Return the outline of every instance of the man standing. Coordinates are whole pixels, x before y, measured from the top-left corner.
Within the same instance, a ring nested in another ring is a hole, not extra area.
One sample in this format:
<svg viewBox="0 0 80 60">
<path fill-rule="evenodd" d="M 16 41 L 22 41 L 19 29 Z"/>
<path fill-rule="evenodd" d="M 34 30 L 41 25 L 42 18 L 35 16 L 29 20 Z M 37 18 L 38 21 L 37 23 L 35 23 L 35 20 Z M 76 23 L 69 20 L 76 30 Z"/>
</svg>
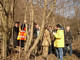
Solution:
<svg viewBox="0 0 80 60">
<path fill-rule="evenodd" d="M 39 36 L 40 28 L 38 24 L 36 25 L 37 37 Z"/>
<path fill-rule="evenodd" d="M 70 56 L 72 55 L 72 41 L 73 41 L 72 35 L 70 30 L 70 27 L 69 26 L 66 28 L 66 33 L 65 33 L 65 51 L 64 54 L 66 55 L 66 52 L 68 52 Z M 69 47 L 69 49 L 68 48 Z M 70 50 L 70 51 L 69 51 Z"/>
<path fill-rule="evenodd" d="M 56 26 L 57 30 L 57 33 L 53 32 L 53 34 L 55 37 L 56 38 L 54 42 L 55 51 L 56 51 L 57 58 L 59 58 L 59 60 L 63 60 L 63 54 L 64 42 L 64 30 L 60 28 L 62 28 L 61 24 L 57 24 Z"/>
<path fill-rule="evenodd" d="M 44 29 L 44 33 L 42 45 L 43 49 L 43 56 L 46 57 L 48 55 L 49 45 L 51 45 L 50 33 L 49 33 L 48 29 L 48 25 L 46 24 Z"/>
<path fill-rule="evenodd" d="M 37 31 L 36 27 L 37 23 L 34 22 L 33 26 L 34 24 L 33 31 L 33 39 L 36 39 L 37 37 Z"/>
<path fill-rule="evenodd" d="M 15 26 L 13 28 L 13 43 L 15 49 L 17 45 L 18 46 L 17 38 L 19 31 L 19 22 L 15 22 Z"/>
<path fill-rule="evenodd" d="M 17 39 L 19 42 L 19 47 L 20 45 L 23 49 L 24 45 L 24 44 L 26 40 L 26 34 L 27 36 L 26 32 L 26 28 L 25 24 L 22 24 L 21 27 L 21 31 L 19 31 Z"/>
</svg>

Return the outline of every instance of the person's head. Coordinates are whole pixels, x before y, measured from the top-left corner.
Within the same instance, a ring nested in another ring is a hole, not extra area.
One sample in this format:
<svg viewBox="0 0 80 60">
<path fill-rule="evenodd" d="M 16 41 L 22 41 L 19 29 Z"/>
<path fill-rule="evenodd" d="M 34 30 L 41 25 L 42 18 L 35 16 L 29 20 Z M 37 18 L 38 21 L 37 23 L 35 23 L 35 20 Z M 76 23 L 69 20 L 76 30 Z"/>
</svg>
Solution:
<svg viewBox="0 0 80 60">
<path fill-rule="evenodd" d="M 49 23 L 46 23 L 44 27 L 44 29 L 48 29 L 49 31 L 49 25 L 50 27 Z"/>
<path fill-rule="evenodd" d="M 56 26 L 53 28 L 57 30 L 57 27 Z"/>
<path fill-rule="evenodd" d="M 45 24 L 44 27 L 44 29 L 47 29 L 48 28 L 48 24 Z"/>
<path fill-rule="evenodd" d="M 49 24 L 48 29 L 51 30 L 52 30 L 52 28 Z"/>
<path fill-rule="evenodd" d="M 66 28 L 66 31 L 70 31 L 70 27 L 68 25 Z"/>
<path fill-rule="evenodd" d="M 15 22 L 15 26 L 18 27 L 19 27 L 19 22 Z"/>
<path fill-rule="evenodd" d="M 24 20 L 24 24 L 25 23 L 28 21 Z"/>
<path fill-rule="evenodd" d="M 39 25 L 37 23 L 36 28 L 39 29 Z"/>
<path fill-rule="evenodd" d="M 62 25 L 61 24 L 57 24 L 55 28 L 58 29 L 62 28 Z"/>
<path fill-rule="evenodd" d="M 37 23 L 35 22 L 33 22 L 34 27 L 36 28 Z"/>
</svg>

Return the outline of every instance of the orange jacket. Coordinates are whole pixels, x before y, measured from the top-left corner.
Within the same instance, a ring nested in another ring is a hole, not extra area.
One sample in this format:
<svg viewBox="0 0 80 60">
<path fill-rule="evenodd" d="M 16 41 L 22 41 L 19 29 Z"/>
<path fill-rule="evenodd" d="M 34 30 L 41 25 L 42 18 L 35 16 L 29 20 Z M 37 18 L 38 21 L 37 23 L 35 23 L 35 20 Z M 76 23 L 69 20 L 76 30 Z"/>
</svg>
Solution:
<svg viewBox="0 0 80 60">
<path fill-rule="evenodd" d="M 24 30 L 20 30 L 22 31 L 19 31 L 18 35 L 17 40 L 24 40 L 25 42 L 26 38 L 26 31 Z"/>
</svg>

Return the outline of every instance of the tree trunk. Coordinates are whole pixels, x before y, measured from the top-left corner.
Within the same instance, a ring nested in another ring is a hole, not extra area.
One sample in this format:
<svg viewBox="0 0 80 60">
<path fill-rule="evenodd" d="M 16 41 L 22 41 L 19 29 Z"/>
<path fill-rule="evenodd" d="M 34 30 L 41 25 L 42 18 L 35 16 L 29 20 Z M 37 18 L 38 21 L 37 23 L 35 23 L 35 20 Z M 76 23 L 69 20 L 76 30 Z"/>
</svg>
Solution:
<svg viewBox="0 0 80 60">
<path fill-rule="evenodd" d="M 40 33 L 38 37 L 35 41 L 33 45 L 30 49 L 27 54 L 27 57 L 30 57 L 30 53 L 34 50 L 38 43 L 43 32 L 44 28 L 44 26 L 46 18 L 46 10 L 47 0 L 45 0 L 45 6 L 43 14 L 43 20 L 41 28 Z"/>
<path fill-rule="evenodd" d="M 56 0 L 53 0 L 53 9 L 54 7 L 53 12 L 53 23 L 52 21 L 53 25 L 51 26 L 55 26 L 55 12 L 56 6 L 55 8 L 56 4 Z"/>
<path fill-rule="evenodd" d="M 78 36 L 79 27 L 78 16 L 78 0 L 76 0 L 77 4 L 77 5 L 74 4 L 75 9 L 75 13 L 76 17 L 75 16 L 76 20 L 75 18 L 76 21 L 77 27 L 77 39 L 79 42 L 79 34 Z M 75 2 L 75 1 L 74 0 L 74 2 Z"/>
<path fill-rule="evenodd" d="M 62 20 L 63 26 L 64 28 L 66 28 L 67 23 L 65 24 L 65 22 L 67 22 L 67 19 L 64 19 L 65 17 L 64 16 L 65 11 L 64 12 L 65 8 L 63 9 L 63 20 Z M 66 20 L 66 21 L 65 21 Z"/>
<path fill-rule="evenodd" d="M 8 36 L 9 38 L 8 33 L 8 17 L 9 16 L 5 15 L 5 11 L 4 10 L 6 9 L 7 14 L 9 10 L 8 11 L 9 6 L 5 7 L 6 6 L 6 2 L 5 4 L 6 0 L 3 0 L 3 5 L 2 12 L 1 16 L 2 15 L 1 17 L 3 29 L 3 47 L 2 45 L 3 49 L 3 59 L 6 59 L 7 57 L 7 46 Z M 9 1 L 7 0 L 7 4 Z"/>
<path fill-rule="evenodd" d="M 8 31 L 6 25 L 7 27 L 7 24 L 5 20 L 6 20 L 4 16 L 5 16 L 4 13 L 2 17 L 3 29 L 4 29 L 3 34 L 3 59 L 6 59 L 7 55 L 7 38 L 8 40 L 7 31 Z"/>
<path fill-rule="evenodd" d="M 28 42 L 29 37 L 27 29 L 27 18 L 26 20 L 27 14 L 27 2 L 29 1 L 26 1 L 26 5 L 25 14 L 25 18 L 24 18 L 26 21 L 26 31 L 27 37 L 25 45 L 25 52 L 27 50 Z"/>
<path fill-rule="evenodd" d="M 33 39 L 33 17 L 34 17 L 34 10 L 33 10 L 33 0 L 31 0 L 31 12 L 30 12 L 30 20 L 31 20 L 31 31 L 30 31 L 30 38 L 28 37 L 28 41 L 26 42 L 26 45 L 25 45 L 25 51 L 27 51 L 31 45 L 31 43 Z M 27 42 L 29 42 L 27 43 Z"/>
</svg>

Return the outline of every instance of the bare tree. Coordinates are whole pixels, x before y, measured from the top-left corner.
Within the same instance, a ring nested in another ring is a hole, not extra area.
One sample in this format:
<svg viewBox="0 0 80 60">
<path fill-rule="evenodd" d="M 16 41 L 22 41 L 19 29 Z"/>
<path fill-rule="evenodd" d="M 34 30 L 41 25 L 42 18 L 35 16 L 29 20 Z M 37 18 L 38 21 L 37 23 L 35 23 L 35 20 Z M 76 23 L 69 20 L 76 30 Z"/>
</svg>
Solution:
<svg viewBox="0 0 80 60">
<path fill-rule="evenodd" d="M 53 12 L 53 25 L 51 26 L 55 26 L 55 14 L 56 4 L 56 0 L 53 0 L 53 9 L 54 7 Z"/>
<path fill-rule="evenodd" d="M 7 24 L 8 25 L 7 21 L 8 22 L 6 19 L 4 10 L 5 6 L 5 0 L 3 2 L 3 6 L 2 17 L 1 15 L 2 19 L 3 27 L 4 28 L 3 35 L 3 59 L 6 59 L 7 55 L 7 43 L 8 35 L 7 37 L 8 30 L 7 26 L 8 28 Z"/>
<path fill-rule="evenodd" d="M 46 10 L 47 0 L 45 0 L 45 6 L 43 14 L 43 20 L 41 28 L 40 33 L 38 37 L 35 41 L 33 45 L 30 49 L 27 54 L 27 57 L 29 57 L 31 52 L 34 50 L 38 43 L 43 32 L 45 22 L 46 18 Z"/>
<path fill-rule="evenodd" d="M 75 1 L 75 0 L 74 1 L 74 5 L 75 9 L 75 16 L 77 27 L 77 31 L 79 31 L 79 26 L 78 15 L 78 0 Z M 79 41 L 79 34 L 77 40 Z M 77 6 L 75 3 L 75 2 L 77 2 Z"/>
</svg>

